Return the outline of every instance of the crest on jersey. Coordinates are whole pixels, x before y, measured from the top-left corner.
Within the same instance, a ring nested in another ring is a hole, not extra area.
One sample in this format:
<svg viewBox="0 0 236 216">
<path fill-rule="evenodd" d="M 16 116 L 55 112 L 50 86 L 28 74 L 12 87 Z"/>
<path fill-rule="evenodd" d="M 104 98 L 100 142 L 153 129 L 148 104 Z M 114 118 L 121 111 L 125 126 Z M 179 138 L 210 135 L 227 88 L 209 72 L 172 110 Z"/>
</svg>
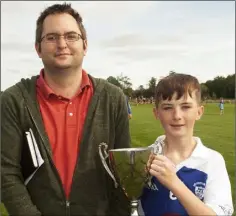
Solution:
<svg viewBox="0 0 236 216">
<path fill-rule="evenodd" d="M 197 182 L 193 185 L 195 188 L 195 194 L 198 198 L 202 200 L 204 197 L 204 192 L 206 184 L 202 182 Z"/>
</svg>

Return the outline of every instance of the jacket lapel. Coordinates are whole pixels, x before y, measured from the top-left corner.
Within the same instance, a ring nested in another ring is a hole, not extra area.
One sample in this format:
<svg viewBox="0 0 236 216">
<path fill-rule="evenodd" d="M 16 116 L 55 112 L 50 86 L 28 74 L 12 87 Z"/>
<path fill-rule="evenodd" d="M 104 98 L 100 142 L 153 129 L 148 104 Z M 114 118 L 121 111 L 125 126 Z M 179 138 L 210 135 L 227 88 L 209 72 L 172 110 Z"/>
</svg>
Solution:
<svg viewBox="0 0 236 216">
<path fill-rule="evenodd" d="M 28 80 L 27 82 L 26 80 L 19 83 L 17 85 L 20 89 L 22 93 L 23 97 L 25 101 L 26 108 L 28 111 L 32 121 L 37 130 L 37 132 L 42 140 L 42 142 L 45 148 L 48 155 L 53 162 L 52 151 L 50 144 L 49 139 L 46 133 L 43 122 L 42 117 L 40 111 L 39 105 L 37 100 L 36 91 L 36 81 L 38 77 L 39 76 L 33 76 L 30 81 Z M 25 86 L 25 84 L 28 84 L 28 86 Z M 27 92 L 27 87 L 29 88 Z"/>
</svg>

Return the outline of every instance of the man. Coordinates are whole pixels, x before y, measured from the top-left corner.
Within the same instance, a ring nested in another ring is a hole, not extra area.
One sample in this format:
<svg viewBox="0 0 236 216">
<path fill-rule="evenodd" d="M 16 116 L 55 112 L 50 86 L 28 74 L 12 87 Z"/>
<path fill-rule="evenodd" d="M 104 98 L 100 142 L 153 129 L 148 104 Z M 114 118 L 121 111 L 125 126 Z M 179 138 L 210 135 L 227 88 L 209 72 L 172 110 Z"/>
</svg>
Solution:
<svg viewBox="0 0 236 216">
<path fill-rule="evenodd" d="M 42 60 L 44 67 L 38 76 L 34 76 L 30 79 L 23 79 L 18 83 L 4 91 L 1 95 L 2 105 L 1 144 L 1 151 L 2 199 L 10 215 L 28 215 L 32 216 L 41 215 L 45 216 L 58 215 L 130 215 L 128 200 L 120 187 L 115 188 L 112 180 L 103 167 L 98 151 L 98 147 L 101 142 L 107 143 L 110 149 L 130 147 L 129 123 L 127 112 L 126 99 L 122 91 L 105 81 L 88 75 L 82 68 L 83 59 L 87 51 L 87 41 L 86 32 L 79 14 L 68 4 L 55 4 L 45 9 L 38 18 L 37 23 L 35 47 L 38 55 Z M 31 155 L 32 160 L 28 160 L 27 152 L 33 145 L 36 153 Z M 36 168 L 32 169 L 34 161 Z M 33 140 L 31 144 L 29 139 Z"/>
</svg>

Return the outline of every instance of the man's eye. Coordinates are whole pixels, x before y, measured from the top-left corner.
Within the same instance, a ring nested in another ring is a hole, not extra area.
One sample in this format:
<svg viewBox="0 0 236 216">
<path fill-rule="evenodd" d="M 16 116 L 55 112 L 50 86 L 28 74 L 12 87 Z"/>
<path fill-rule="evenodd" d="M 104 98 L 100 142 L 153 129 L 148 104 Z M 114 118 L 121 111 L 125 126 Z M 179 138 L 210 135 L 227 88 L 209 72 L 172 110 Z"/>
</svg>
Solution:
<svg viewBox="0 0 236 216">
<path fill-rule="evenodd" d="M 48 37 L 47 35 L 47 40 L 50 41 L 54 41 L 56 38 L 57 37 L 53 35 L 49 35 Z"/>
<path fill-rule="evenodd" d="M 77 39 L 77 35 L 75 34 L 70 34 L 65 37 L 69 40 L 76 40 Z"/>
</svg>

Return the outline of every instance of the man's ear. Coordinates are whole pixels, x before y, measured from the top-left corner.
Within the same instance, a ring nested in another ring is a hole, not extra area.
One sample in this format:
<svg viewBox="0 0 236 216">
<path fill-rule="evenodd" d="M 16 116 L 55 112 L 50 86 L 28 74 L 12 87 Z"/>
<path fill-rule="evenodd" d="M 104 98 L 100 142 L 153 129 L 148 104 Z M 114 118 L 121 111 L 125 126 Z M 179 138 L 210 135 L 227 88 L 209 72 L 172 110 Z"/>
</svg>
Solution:
<svg viewBox="0 0 236 216">
<path fill-rule="evenodd" d="M 84 56 L 86 56 L 88 47 L 88 43 L 87 40 L 83 40 Z"/>
<path fill-rule="evenodd" d="M 196 120 L 200 120 L 204 112 L 204 105 L 203 107 L 202 105 L 198 107 L 198 111 L 197 115 Z"/>
<path fill-rule="evenodd" d="M 153 109 L 153 112 L 155 119 L 159 119 L 158 112 L 157 108 L 155 106 Z"/>
<path fill-rule="evenodd" d="M 41 48 L 39 43 L 35 43 L 35 49 L 39 57 L 40 59 L 41 57 Z"/>
</svg>

